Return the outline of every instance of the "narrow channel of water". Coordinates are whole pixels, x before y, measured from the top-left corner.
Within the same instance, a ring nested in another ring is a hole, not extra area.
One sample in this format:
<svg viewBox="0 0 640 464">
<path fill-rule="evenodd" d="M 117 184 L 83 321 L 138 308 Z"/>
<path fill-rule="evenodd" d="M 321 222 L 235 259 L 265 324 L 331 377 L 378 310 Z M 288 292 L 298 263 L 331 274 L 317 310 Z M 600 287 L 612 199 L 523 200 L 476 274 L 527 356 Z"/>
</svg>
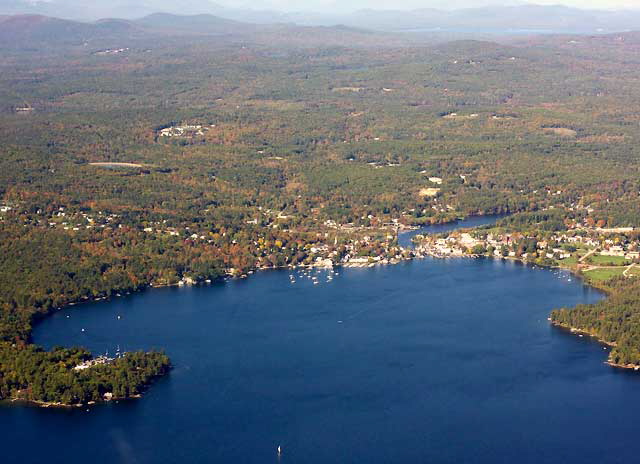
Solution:
<svg viewBox="0 0 640 464">
<path fill-rule="evenodd" d="M 438 224 L 422 227 L 419 229 L 402 232 L 399 234 L 398 241 L 399 245 L 403 247 L 413 247 L 412 240 L 416 235 L 437 234 L 449 232 L 464 228 L 473 228 L 496 223 L 500 219 L 508 216 L 506 215 L 486 215 L 484 216 L 475 216 L 464 219 L 442 224 Z"/>
</svg>

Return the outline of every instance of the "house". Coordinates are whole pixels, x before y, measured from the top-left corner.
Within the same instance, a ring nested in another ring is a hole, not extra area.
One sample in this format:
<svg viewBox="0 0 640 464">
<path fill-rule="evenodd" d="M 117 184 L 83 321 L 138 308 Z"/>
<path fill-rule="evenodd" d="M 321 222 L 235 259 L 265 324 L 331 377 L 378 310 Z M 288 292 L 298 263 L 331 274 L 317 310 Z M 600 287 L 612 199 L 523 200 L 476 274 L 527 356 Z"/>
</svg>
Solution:
<svg viewBox="0 0 640 464">
<path fill-rule="evenodd" d="M 603 250 L 600 254 L 603 256 L 607 256 L 624 257 L 625 253 L 624 249 L 620 246 L 615 245 L 617 246 L 612 246 L 607 250 Z"/>
</svg>

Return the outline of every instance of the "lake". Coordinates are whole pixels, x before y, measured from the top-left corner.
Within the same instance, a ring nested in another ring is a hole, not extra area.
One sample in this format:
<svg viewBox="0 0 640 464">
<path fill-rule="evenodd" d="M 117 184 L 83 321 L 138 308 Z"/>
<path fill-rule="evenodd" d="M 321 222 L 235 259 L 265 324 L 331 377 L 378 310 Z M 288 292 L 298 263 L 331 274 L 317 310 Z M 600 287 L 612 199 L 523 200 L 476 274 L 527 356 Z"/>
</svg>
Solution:
<svg viewBox="0 0 640 464">
<path fill-rule="evenodd" d="M 97 353 L 164 347 L 176 368 L 153 385 L 143 399 L 70 410 L 0 406 L 0 433 L 4 462 L 39 463 L 452 463 L 605 463 L 634 462 L 640 404 L 634 401 L 640 389 L 640 377 L 603 365 L 608 352 L 599 344 L 550 327 L 547 317 L 553 307 L 596 301 L 602 296 L 565 272 L 536 269 L 509 261 L 459 259 L 445 260 L 428 259 L 384 267 L 311 272 L 319 284 L 299 272 L 273 271 L 210 286 L 156 289 L 107 302 L 84 305 L 56 313 L 39 324 L 34 333 L 35 342 L 50 347 L 57 344 L 85 346 Z M 282 456 L 277 457 L 276 446 L 282 446 Z"/>
</svg>

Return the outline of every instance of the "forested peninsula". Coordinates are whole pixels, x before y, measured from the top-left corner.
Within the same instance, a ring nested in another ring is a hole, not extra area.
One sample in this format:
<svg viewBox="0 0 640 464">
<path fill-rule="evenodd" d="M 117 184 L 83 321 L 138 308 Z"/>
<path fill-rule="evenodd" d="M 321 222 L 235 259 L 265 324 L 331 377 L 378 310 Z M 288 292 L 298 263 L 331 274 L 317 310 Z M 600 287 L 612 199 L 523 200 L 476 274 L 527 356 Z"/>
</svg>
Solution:
<svg viewBox="0 0 640 464">
<path fill-rule="evenodd" d="M 580 305 L 571 309 L 559 309 L 552 312 L 551 319 L 553 324 L 575 332 L 589 335 L 612 347 L 607 363 L 615 367 L 640 370 L 640 287 L 637 282 L 630 281 L 625 278 L 615 278 L 606 283 L 608 298 L 598 303 L 591 305 Z"/>
</svg>

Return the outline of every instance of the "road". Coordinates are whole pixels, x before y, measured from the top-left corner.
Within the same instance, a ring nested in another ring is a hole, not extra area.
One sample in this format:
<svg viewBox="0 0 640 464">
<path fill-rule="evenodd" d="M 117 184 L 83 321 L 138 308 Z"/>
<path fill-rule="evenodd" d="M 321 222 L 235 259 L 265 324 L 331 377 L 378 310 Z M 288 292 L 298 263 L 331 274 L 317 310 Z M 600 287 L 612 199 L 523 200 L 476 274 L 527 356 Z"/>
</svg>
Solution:
<svg viewBox="0 0 640 464">
<path fill-rule="evenodd" d="M 591 250 L 586 254 L 579 259 L 579 262 L 582 262 L 590 256 L 594 254 L 597 250 L 595 248 Z"/>
<path fill-rule="evenodd" d="M 627 267 L 623 273 L 624 278 L 625 277 L 629 277 L 628 274 L 631 269 L 637 264 L 633 263 Z"/>
</svg>

